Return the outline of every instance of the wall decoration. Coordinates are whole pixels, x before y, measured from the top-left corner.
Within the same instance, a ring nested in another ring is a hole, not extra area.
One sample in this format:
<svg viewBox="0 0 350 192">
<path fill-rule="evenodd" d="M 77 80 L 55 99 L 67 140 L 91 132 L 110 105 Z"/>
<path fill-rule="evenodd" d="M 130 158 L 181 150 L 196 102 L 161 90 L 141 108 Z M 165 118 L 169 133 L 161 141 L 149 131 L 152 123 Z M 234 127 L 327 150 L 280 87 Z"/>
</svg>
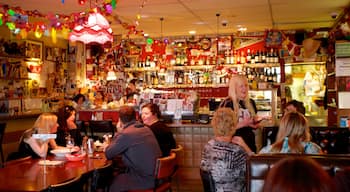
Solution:
<svg viewBox="0 0 350 192">
<path fill-rule="evenodd" d="M 67 59 L 67 50 L 65 49 L 60 48 L 56 47 L 50 47 L 46 46 L 45 49 L 45 60 L 50 61 L 58 61 L 65 62 Z"/>
<path fill-rule="evenodd" d="M 43 54 L 43 43 L 41 42 L 29 40 L 27 40 L 26 43 L 26 56 L 28 57 L 42 60 Z"/>
<path fill-rule="evenodd" d="M 265 42 L 265 46 L 269 48 L 277 48 L 281 47 L 283 37 L 282 39 L 282 32 L 277 30 L 268 30 L 267 32 L 266 30 Z"/>
</svg>

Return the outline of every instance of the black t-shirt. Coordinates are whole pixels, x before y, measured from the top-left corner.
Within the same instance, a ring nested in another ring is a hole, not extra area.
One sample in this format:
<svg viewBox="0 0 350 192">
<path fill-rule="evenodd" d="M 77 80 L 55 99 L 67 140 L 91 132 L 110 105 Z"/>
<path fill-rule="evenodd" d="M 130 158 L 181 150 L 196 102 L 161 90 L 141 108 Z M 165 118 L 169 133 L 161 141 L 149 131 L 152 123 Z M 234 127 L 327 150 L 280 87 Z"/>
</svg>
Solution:
<svg viewBox="0 0 350 192">
<path fill-rule="evenodd" d="M 150 126 L 149 126 L 155 136 L 157 140 L 159 145 L 162 152 L 163 157 L 171 155 L 170 154 L 171 149 L 177 148 L 176 147 L 176 142 L 173 136 L 173 134 L 167 126 L 163 122 L 159 121 L 158 121 Z"/>
<path fill-rule="evenodd" d="M 253 131 L 253 129 L 254 128 L 246 126 L 248 127 L 243 127 L 236 130 L 235 136 L 240 136 L 245 142 L 253 152 L 256 152 L 257 148 L 256 149 L 255 135 Z M 232 99 L 228 98 L 226 98 L 220 105 L 219 107 L 227 107 L 233 109 L 234 109 L 234 107 Z M 256 114 L 257 110 L 255 102 L 253 99 L 250 99 L 250 101 Z M 247 109 L 242 100 L 239 103 L 239 107 L 243 109 Z"/>
</svg>

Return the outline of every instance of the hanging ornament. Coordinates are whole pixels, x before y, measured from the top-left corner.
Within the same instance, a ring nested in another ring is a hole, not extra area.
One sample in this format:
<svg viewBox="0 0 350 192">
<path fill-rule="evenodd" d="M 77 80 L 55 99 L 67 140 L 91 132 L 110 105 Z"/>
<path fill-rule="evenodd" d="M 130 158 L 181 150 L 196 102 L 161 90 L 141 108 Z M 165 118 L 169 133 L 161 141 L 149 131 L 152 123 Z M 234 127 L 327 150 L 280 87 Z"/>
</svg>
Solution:
<svg viewBox="0 0 350 192">
<path fill-rule="evenodd" d="M 56 44 L 57 42 L 57 32 L 55 28 L 51 28 L 51 38 L 53 43 Z"/>
<path fill-rule="evenodd" d="M 26 39 L 27 37 L 27 31 L 24 29 L 23 28 L 20 32 L 20 35 L 22 39 Z"/>
<path fill-rule="evenodd" d="M 147 38 L 146 42 L 148 43 L 146 44 L 153 44 L 153 39 L 151 38 Z"/>
<path fill-rule="evenodd" d="M 61 30 L 62 35 L 64 39 L 68 39 L 69 35 L 69 29 L 65 27 Z"/>
<path fill-rule="evenodd" d="M 39 39 L 40 38 L 41 38 L 43 34 L 42 30 L 41 30 L 39 25 L 38 24 L 34 33 L 35 37 Z"/>
<path fill-rule="evenodd" d="M 112 13 L 113 9 L 111 4 L 106 4 L 105 8 L 107 13 L 110 14 Z"/>
<path fill-rule="evenodd" d="M 116 9 L 116 0 L 112 0 L 111 3 L 113 9 Z"/>
<path fill-rule="evenodd" d="M 85 4 L 87 0 L 78 0 L 78 4 L 80 5 L 84 5 Z"/>
<path fill-rule="evenodd" d="M 15 24 L 11 22 L 7 22 L 6 24 L 7 26 L 10 30 L 14 30 L 16 26 L 15 25 Z"/>
<path fill-rule="evenodd" d="M 61 3 L 64 4 L 65 2 L 65 0 L 61 0 Z"/>
<path fill-rule="evenodd" d="M 11 9 L 10 9 L 7 11 L 10 16 L 14 16 L 15 15 L 15 11 L 14 11 Z"/>
<path fill-rule="evenodd" d="M 0 19 L 0 26 L 4 25 L 3 24 L 3 21 L 1 17 Z"/>
</svg>

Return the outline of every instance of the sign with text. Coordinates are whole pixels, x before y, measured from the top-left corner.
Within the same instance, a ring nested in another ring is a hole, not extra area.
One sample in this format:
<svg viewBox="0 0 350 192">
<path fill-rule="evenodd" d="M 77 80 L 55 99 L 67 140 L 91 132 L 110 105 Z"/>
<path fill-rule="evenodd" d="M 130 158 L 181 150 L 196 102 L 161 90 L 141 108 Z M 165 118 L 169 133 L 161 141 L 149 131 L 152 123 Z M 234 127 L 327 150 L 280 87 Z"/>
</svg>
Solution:
<svg viewBox="0 0 350 192">
<path fill-rule="evenodd" d="M 337 77 L 345 76 L 349 76 L 350 72 L 350 58 L 337 58 L 336 61 L 336 68 L 335 66 L 336 73 L 335 73 Z"/>
</svg>

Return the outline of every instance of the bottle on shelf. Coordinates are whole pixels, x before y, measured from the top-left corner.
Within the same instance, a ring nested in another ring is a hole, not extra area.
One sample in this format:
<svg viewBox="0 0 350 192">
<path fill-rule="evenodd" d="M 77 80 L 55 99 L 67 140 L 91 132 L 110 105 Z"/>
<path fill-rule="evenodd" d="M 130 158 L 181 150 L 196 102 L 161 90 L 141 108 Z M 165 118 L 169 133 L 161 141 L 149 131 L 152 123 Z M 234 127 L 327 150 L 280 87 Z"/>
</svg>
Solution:
<svg viewBox="0 0 350 192">
<path fill-rule="evenodd" d="M 252 57 L 251 52 L 250 48 L 249 50 L 248 48 L 246 58 L 246 63 L 250 64 L 251 62 Z"/>
</svg>

